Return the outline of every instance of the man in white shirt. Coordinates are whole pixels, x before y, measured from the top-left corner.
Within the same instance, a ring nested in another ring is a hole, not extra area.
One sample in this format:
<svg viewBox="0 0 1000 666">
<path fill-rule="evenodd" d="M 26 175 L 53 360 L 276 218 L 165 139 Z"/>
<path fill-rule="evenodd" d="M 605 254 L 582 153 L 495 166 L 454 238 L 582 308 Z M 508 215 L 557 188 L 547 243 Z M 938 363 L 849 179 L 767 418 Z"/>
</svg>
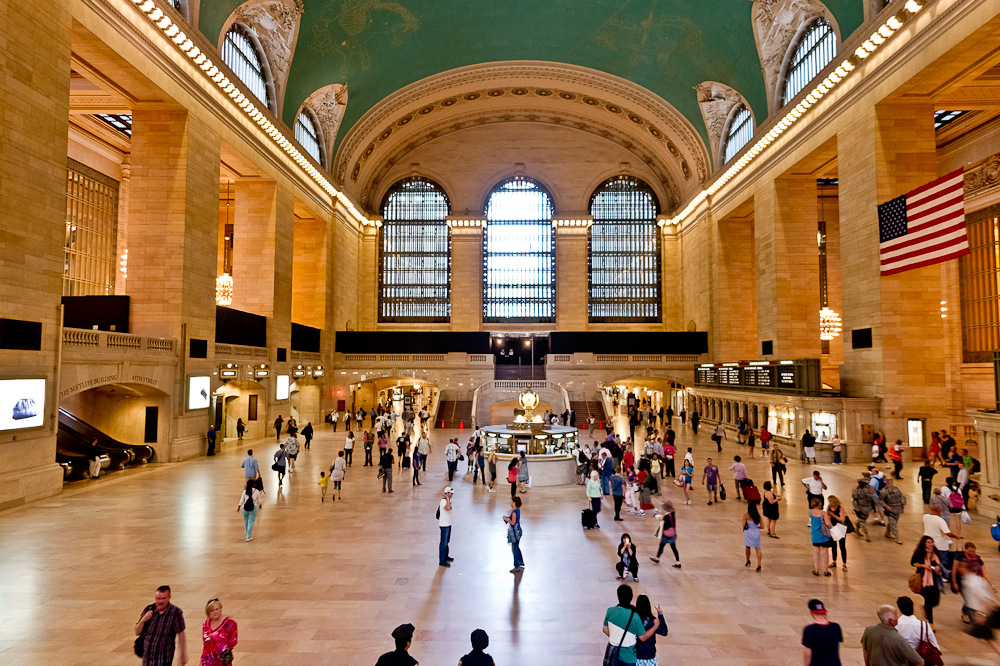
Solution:
<svg viewBox="0 0 1000 666">
<path fill-rule="evenodd" d="M 454 439 L 450 439 L 448 445 L 446 446 L 445 453 L 447 464 L 449 481 L 452 481 L 457 468 L 458 458 L 460 454 L 460 449 Z"/>
<path fill-rule="evenodd" d="M 807 507 L 814 496 L 822 501 L 824 501 L 823 492 L 828 487 L 823 481 L 819 471 L 814 471 L 811 477 L 807 477 L 801 480 L 804 486 L 805 484 L 807 491 Z"/>
<path fill-rule="evenodd" d="M 946 579 L 950 579 L 951 563 L 951 555 L 950 551 L 951 539 L 959 539 L 959 535 L 952 533 L 947 522 L 941 517 L 941 506 L 932 503 L 929 507 L 929 513 L 923 516 L 924 535 L 929 536 L 934 540 L 935 548 L 942 563 L 943 574 Z"/>
<path fill-rule="evenodd" d="M 421 459 L 421 466 L 425 471 L 427 468 L 427 459 L 431 452 L 431 445 L 425 430 L 419 438 L 418 438 L 416 443 Z"/>
<path fill-rule="evenodd" d="M 452 506 L 451 501 L 454 491 L 450 486 L 445 488 L 443 494 L 443 498 L 439 503 L 439 511 L 438 521 L 440 532 L 439 555 L 439 565 L 445 567 L 450 567 L 454 558 L 450 557 L 449 552 L 449 546 L 452 524 Z"/>
<path fill-rule="evenodd" d="M 692 451 L 692 447 L 688 447 L 684 459 L 685 463 L 689 463 L 693 469 L 694 463 L 694 459 Z"/>
<path fill-rule="evenodd" d="M 333 432 L 337 432 L 337 426 L 339 418 L 338 411 L 334 410 L 331 415 L 331 421 Z"/>
<path fill-rule="evenodd" d="M 896 630 L 908 643 L 915 650 L 922 639 L 928 641 L 936 648 L 940 649 L 932 627 L 926 622 L 920 620 L 914 616 L 914 603 L 908 596 L 898 597 L 896 604 L 902 615 L 897 619 Z"/>
</svg>

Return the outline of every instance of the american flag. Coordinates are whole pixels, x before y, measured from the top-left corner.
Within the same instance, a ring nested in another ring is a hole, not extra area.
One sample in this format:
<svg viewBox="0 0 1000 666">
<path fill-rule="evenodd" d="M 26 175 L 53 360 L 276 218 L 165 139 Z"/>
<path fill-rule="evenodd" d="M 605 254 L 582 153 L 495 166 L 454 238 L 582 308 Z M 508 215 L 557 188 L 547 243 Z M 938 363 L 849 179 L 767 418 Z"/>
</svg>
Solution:
<svg viewBox="0 0 1000 666">
<path fill-rule="evenodd" d="M 878 206 L 881 277 L 945 261 L 968 254 L 969 250 L 964 218 L 964 172 L 960 169 Z"/>
</svg>

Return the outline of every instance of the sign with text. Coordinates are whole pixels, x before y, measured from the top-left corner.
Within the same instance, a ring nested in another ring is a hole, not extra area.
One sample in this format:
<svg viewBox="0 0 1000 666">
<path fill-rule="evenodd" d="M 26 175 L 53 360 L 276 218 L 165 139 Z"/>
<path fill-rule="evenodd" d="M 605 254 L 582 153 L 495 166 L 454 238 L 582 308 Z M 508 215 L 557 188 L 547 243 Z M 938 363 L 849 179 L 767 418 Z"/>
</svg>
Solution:
<svg viewBox="0 0 1000 666">
<path fill-rule="evenodd" d="M 820 377 L 820 359 L 797 359 L 781 361 L 746 361 L 710 364 L 700 364 L 695 367 L 695 386 L 705 388 L 730 389 L 800 395 L 819 395 L 822 388 Z"/>
</svg>

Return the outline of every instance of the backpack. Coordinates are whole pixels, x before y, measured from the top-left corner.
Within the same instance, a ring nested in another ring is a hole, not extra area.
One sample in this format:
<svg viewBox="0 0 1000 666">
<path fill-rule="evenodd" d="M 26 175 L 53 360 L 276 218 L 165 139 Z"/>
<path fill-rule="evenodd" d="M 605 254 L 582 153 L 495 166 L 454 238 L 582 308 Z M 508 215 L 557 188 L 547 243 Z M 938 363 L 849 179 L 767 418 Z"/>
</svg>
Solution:
<svg viewBox="0 0 1000 666">
<path fill-rule="evenodd" d="M 964 508 L 964 499 L 960 491 L 957 490 L 952 492 L 951 496 L 949 497 L 949 501 L 951 508 L 958 509 Z"/>
<path fill-rule="evenodd" d="M 252 512 L 254 509 L 254 505 L 252 493 L 248 495 L 246 502 L 244 502 L 243 509 L 248 512 Z"/>
</svg>

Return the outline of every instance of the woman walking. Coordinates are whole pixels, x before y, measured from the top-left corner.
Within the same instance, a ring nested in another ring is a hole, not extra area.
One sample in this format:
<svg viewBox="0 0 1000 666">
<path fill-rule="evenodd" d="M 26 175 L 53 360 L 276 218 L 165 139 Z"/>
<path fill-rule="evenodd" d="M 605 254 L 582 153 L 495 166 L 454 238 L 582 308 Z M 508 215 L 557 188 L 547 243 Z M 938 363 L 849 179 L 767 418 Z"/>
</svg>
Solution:
<svg viewBox="0 0 1000 666">
<path fill-rule="evenodd" d="M 590 501 L 592 510 L 594 514 L 595 523 L 594 527 L 599 528 L 599 524 L 596 523 L 597 517 L 601 510 L 601 503 L 602 495 L 600 483 L 600 474 L 595 470 L 591 472 L 590 477 L 586 485 L 586 494 Z M 514 495 L 514 490 L 515 484 L 512 484 L 512 498 Z"/>
<path fill-rule="evenodd" d="M 821 498 L 813 497 L 810 501 L 810 533 L 813 550 L 813 560 L 814 564 L 813 575 L 819 576 L 822 570 L 825 577 L 833 574 L 828 570 L 829 548 L 834 545 L 830 537 L 830 524 L 828 514 L 823 511 Z"/>
<path fill-rule="evenodd" d="M 419 446 L 414 442 L 412 449 L 411 457 L 413 470 L 412 479 L 412 487 L 422 485 L 419 479 L 419 472 L 422 460 L 419 450 Z"/>
<path fill-rule="evenodd" d="M 922 536 L 911 558 L 911 564 L 921 577 L 921 587 L 920 594 L 924 599 L 924 606 L 925 618 L 932 628 L 934 623 L 933 616 L 933 608 L 938 605 L 940 598 L 939 584 L 941 576 L 942 564 L 935 548 L 933 538 L 929 536 Z"/>
<path fill-rule="evenodd" d="M 675 559 L 674 568 L 681 568 L 678 550 L 676 546 L 676 516 L 673 504 L 670 500 L 665 500 L 662 505 L 664 513 L 659 519 L 661 523 L 657 531 L 660 533 L 660 542 L 656 556 L 649 558 L 655 563 L 659 563 L 662 554 L 665 546 L 669 544 Z"/>
<path fill-rule="evenodd" d="M 236 425 L 236 429 L 238 437 L 238 440 L 242 440 L 245 432 L 245 425 L 242 418 L 238 418 Z"/>
<path fill-rule="evenodd" d="M 745 567 L 751 567 L 751 549 L 755 549 L 757 562 L 756 572 L 761 572 L 762 557 L 760 527 L 762 521 L 758 511 L 756 502 L 748 502 L 747 511 L 744 515 L 742 521 L 742 527 L 744 535 L 745 554 L 746 560 Z"/>
<path fill-rule="evenodd" d="M 773 492 L 773 487 L 771 481 L 765 481 L 763 484 L 764 493 L 762 499 L 762 507 L 765 523 L 767 535 L 772 538 L 778 539 L 779 538 L 776 534 L 776 527 L 779 516 L 779 503 L 780 497 Z"/>
<path fill-rule="evenodd" d="M 507 516 L 503 517 L 504 522 L 508 524 L 507 533 L 507 539 L 511 546 L 514 563 L 514 568 L 509 571 L 512 573 L 518 573 L 523 570 L 524 566 L 523 557 L 519 546 L 519 542 L 522 536 L 522 530 L 520 518 L 521 514 L 520 510 L 522 503 L 519 497 L 513 496 L 510 501 L 511 505 L 511 513 Z"/>
<path fill-rule="evenodd" d="M 748 460 L 753 460 L 755 451 L 756 442 L 756 438 L 754 434 L 753 428 L 747 427 L 747 440 L 749 456 L 748 455 Z"/>
<path fill-rule="evenodd" d="M 508 465 L 508 481 L 511 487 L 511 498 L 517 495 L 518 472 L 518 458 L 512 458 Z"/>
<path fill-rule="evenodd" d="M 495 449 L 490 451 L 487 459 L 487 463 L 490 475 L 490 480 L 488 484 L 489 493 L 494 493 L 495 491 L 494 487 L 497 477 L 497 454 Z"/>
<path fill-rule="evenodd" d="M 933 466 L 937 460 L 942 468 L 946 465 L 941 455 L 941 440 L 938 432 L 936 431 L 931 434 L 931 442 L 928 451 L 928 463 Z"/>
<path fill-rule="evenodd" d="M 333 461 L 330 468 L 330 477 L 334 484 L 334 490 L 331 496 L 332 500 L 341 499 L 341 486 L 346 474 L 346 460 L 344 451 L 339 451 L 337 457 Z"/>
<path fill-rule="evenodd" d="M 518 470 L 516 479 L 521 488 L 520 491 L 522 494 L 526 494 L 529 481 L 528 463 L 525 452 L 523 450 L 520 454 L 520 458 L 518 466 Z"/>
<path fill-rule="evenodd" d="M 207 618 L 203 626 L 203 652 L 200 662 L 200 666 L 222 666 L 232 663 L 232 651 L 238 643 L 238 628 L 236 622 L 227 616 L 223 619 L 222 612 L 222 604 L 218 598 L 212 598 L 206 605 L 205 610 Z"/>
<path fill-rule="evenodd" d="M 237 511 L 242 513 L 244 518 L 246 542 L 252 541 L 253 527 L 257 516 L 262 504 L 262 500 L 261 493 L 255 487 L 255 479 L 247 479 L 245 487 L 238 504 Z"/>
<path fill-rule="evenodd" d="M 636 600 L 635 611 L 647 632 L 655 626 L 655 632 L 644 641 L 640 636 L 635 644 L 636 654 L 636 666 L 657 666 L 655 635 L 668 636 L 668 629 L 659 604 L 656 608 L 655 616 L 649 598 L 645 595 L 640 595 Z"/>
<path fill-rule="evenodd" d="M 623 533 L 618 550 L 619 561 L 616 565 L 617 574 L 617 580 L 623 580 L 626 570 L 631 573 L 634 582 L 638 582 L 638 560 L 636 556 L 636 548 L 628 533 Z"/>
<path fill-rule="evenodd" d="M 840 524 L 846 527 L 849 521 L 845 507 L 843 507 L 838 497 L 834 495 L 830 495 L 828 499 L 827 515 L 831 526 L 831 534 L 834 527 Z M 839 539 L 835 539 L 831 536 L 833 542 L 831 546 L 832 556 L 832 562 L 829 566 L 830 569 L 836 569 L 837 565 L 837 553 L 839 548 L 842 558 L 843 563 L 842 567 L 844 571 L 848 570 L 847 564 L 846 541 L 846 531 L 844 536 Z"/>
<path fill-rule="evenodd" d="M 684 505 L 691 505 L 691 494 L 693 474 L 693 462 L 691 462 L 687 459 L 685 459 L 678 478 L 679 485 L 683 488 L 685 498 Z"/>
<path fill-rule="evenodd" d="M 355 437 L 353 431 L 348 431 L 345 441 L 344 448 L 345 460 L 348 466 L 352 466 L 353 450 L 355 443 Z"/>
<path fill-rule="evenodd" d="M 279 450 L 275 452 L 273 457 L 274 461 L 272 468 L 278 474 L 279 488 L 282 486 L 288 461 L 288 452 L 286 451 L 285 444 L 283 443 L 279 445 Z"/>
</svg>

